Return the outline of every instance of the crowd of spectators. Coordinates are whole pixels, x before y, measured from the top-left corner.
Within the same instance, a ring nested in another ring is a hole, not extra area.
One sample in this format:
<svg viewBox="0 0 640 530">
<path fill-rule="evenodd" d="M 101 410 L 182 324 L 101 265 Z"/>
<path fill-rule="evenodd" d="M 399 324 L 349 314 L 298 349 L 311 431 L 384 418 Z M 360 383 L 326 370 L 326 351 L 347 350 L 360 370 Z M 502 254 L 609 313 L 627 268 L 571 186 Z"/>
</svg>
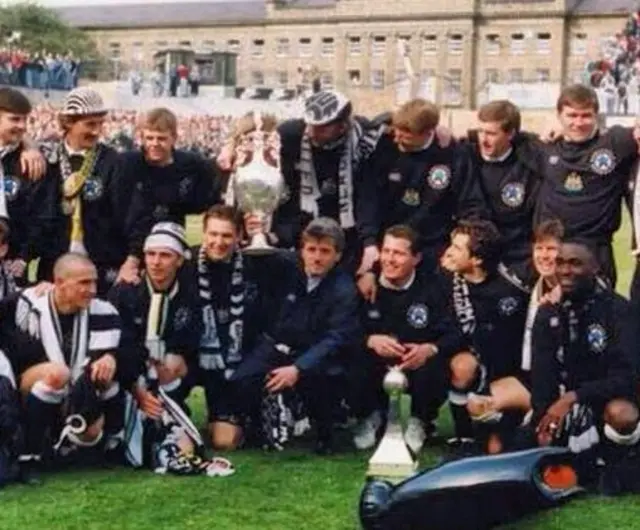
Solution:
<svg viewBox="0 0 640 530">
<path fill-rule="evenodd" d="M 71 90 L 77 86 L 80 62 L 71 52 L 64 54 L 55 54 L 45 50 L 33 53 L 18 47 L 1 47 L 0 52 L 0 84 L 4 84 L 48 91 L 52 89 L 61 90 Z"/>
<path fill-rule="evenodd" d="M 209 115 L 179 116 L 177 147 L 198 152 L 207 157 L 215 157 L 227 136 L 232 120 L 231 116 Z M 104 129 L 104 141 L 120 150 L 128 150 L 137 146 L 138 142 L 136 126 L 139 112 L 132 110 L 114 110 L 108 115 Z M 45 104 L 36 107 L 30 116 L 28 133 L 30 137 L 38 141 L 48 141 L 60 139 L 60 130 L 57 115 L 58 110 L 53 104 Z"/>
</svg>

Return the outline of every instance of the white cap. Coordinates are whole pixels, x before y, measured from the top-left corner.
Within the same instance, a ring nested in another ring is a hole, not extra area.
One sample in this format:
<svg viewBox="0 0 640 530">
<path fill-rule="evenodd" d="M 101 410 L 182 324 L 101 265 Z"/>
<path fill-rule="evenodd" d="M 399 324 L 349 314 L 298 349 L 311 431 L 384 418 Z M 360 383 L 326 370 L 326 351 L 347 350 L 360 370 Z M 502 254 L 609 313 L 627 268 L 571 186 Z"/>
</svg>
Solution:
<svg viewBox="0 0 640 530">
<path fill-rule="evenodd" d="M 71 91 L 65 98 L 60 114 L 68 116 L 88 116 L 106 114 L 108 111 L 100 94 L 93 89 L 86 87 L 80 87 Z"/>
<path fill-rule="evenodd" d="M 338 119 L 345 110 L 351 103 L 349 99 L 343 94 L 337 91 L 325 90 L 316 93 L 310 96 L 305 102 L 304 120 L 307 125 L 312 125 L 319 126 L 328 124 Z"/>
<path fill-rule="evenodd" d="M 171 222 L 161 222 L 154 225 L 144 244 L 144 251 L 161 248 L 168 249 L 173 251 L 187 259 L 190 259 L 191 254 L 184 227 L 179 224 Z"/>
</svg>

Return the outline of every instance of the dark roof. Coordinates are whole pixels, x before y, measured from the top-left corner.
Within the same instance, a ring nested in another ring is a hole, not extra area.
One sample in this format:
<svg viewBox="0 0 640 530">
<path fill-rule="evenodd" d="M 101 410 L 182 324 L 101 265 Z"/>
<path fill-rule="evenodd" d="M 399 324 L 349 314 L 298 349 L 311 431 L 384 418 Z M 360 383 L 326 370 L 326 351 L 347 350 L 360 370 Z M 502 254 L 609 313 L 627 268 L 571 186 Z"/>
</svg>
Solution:
<svg viewBox="0 0 640 530">
<path fill-rule="evenodd" d="M 65 22 L 73 26 L 82 28 L 117 27 L 164 27 L 206 25 L 207 23 L 216 24 L 251 22 L 258 22 L 266 19 L 266 6 L 264 0 L 225 0 L 206 2 L 182 2 L 150 4 L 127 4 L 103 6 L 67 6 L 55 8 L 57 12 Z"/>
<path fill-rule="evenodd" d="M 638 7 L 638 0 L 574 0 L 572 9 L 570 11 L 576 14 L 620 14 L 629 13 Z"/>
</svg>

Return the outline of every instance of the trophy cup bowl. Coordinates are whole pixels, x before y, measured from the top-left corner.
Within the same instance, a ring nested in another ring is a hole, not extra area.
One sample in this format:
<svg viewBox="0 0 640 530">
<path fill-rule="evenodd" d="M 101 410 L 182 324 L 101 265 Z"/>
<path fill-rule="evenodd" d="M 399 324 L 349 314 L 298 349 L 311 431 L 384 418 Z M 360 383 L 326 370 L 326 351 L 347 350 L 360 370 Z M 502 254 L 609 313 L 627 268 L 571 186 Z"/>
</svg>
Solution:
<svg viewBox="0 0 640 530">
<path fill-rule="evenodd" d="M 265 136 L 261 129 L 261 120 L 258 114 L 256 131 L 252 134 L 253 140 L 250 162 L 237 168 L 232 178 L 233 193 L 237 205 L 242 212 L 260 216 L 264 222 L 266 233 L 271 221 L 272 216 L 278 207 L 283 196 L 285 184 L 280 168 L 278 157 L 270 164 L 265 158 Z M 249 245 L 243 249 L 243 253 L 250 255 L 265 255 L 274 253 L 278 250 L 269 244 L 265 233 L 252 235 Z"/>
<path fill-rule="evenodd" d="M 391 397 L 404 393 L 408 386 L 408 380 L 403 371 L 393 366 L 387 373 L 383 381 L 383 387 L 386 393 Z"/>
</svg>

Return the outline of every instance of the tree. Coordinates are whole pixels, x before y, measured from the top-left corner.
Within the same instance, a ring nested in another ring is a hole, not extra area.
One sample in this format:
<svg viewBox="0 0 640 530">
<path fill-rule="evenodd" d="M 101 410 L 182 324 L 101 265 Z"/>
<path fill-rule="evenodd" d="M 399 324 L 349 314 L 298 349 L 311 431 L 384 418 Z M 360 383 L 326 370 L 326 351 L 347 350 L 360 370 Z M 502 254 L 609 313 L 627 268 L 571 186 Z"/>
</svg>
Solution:
<svg viewBox="0 0 640 530">
<path fill-rule="evenodd" d="M 22 3 L 8 6 L 0 6 L 0 37 L 2 37 L 2 44 L 15 32 L 20 32 L 20 38 L 14 45 L 32 52 L 44 51 L 64 54 L 70 51 L 76 56 L 84 60 L 98 60 L 99 56 L 94 42 L 84 33 L 80 30 L 69 26 L 63 22 L 56 12 L 33 3 Z"/>
</svg>

